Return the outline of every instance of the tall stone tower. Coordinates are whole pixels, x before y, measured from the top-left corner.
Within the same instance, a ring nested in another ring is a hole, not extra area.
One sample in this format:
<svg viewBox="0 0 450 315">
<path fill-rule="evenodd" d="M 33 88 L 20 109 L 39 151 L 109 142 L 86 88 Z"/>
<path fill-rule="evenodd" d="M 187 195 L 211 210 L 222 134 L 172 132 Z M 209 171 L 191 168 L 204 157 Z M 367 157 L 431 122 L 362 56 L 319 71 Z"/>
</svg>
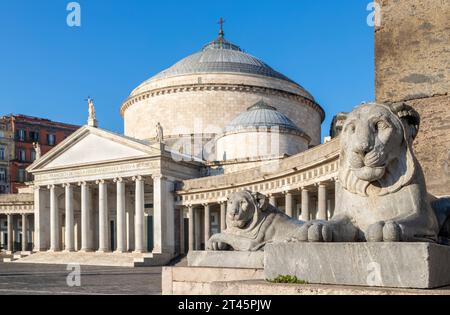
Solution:
<svg viewBox="0 0 450 315">
<path fill-rule="evenodd" d="M 450 0 L 411 0 L 405 1 L 377 0 L 381 7 L 381 25 L 376 28 L 375 33 L 376 59 L 376 97 L 378 102 L 394 102 L 405 101 L 420 113 L 422 120 L 420 132 L 415 144 L 415 149 L 417 156 L 423 167 L 429 192 L 438 196 L 450 195 L 450 40 Z"/>
</svg>

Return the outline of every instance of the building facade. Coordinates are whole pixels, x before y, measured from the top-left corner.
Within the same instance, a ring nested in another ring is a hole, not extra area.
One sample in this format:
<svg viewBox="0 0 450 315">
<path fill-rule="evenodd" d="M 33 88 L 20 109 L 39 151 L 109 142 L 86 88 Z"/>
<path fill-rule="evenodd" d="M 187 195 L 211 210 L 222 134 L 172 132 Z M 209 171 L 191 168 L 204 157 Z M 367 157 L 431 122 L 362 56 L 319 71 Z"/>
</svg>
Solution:
<svg viewBox="0 0 450 315">
<path fill-rule="evenodd" d="M 2 117 L 0 120 L 0 194 L 8 194 L 11 192 L 10 171 L 10 161 L 12 160 L 14 155 L 13 134 L 10 128 L 10 124 L 8 118 Z"/>
<path fill-rule="evenodd" d="M 5 200 L 3 213 L 11 211 L 14 202 L 26 209 L 32 204 L 34 216 L 32 240 L 34 251 L 40 253 L 59 253 L 63 251 L 86 255 L 94 251 L 95 255 L 116 252 L 115 261 L 124 255 L 152 264 L 165 264 L 177 255 L 204 248 L 210 236 L 226 228 L 226 202 L 229 194 L 243 190 L 257 191 L 268 196 L 272 205 L 276 206 L 290 216 L 304 220 L 316 219 L 327 220 L 334 215 L 336 182 L 339 168 L 341 117 L 337 116 L 332 125 L 332 139 L 320 145 L 320 131 L 325 112 L 306 89 L 225 39 L 222 29 L 218 38 L 168 69 L 149 79 L 133 90 L 121 107 L 125 130 L 125 135 L 113 134 L 97 125 L 91 101 L 88 124 L 80 128 L 26 169 L 35 178 L 23 200 Z M 405 99 L 393 91 L 391 95 L 382 78 L 394 74 L 388 68 L 398 55 L 380 42 L 386 31 L 395 26 L 388 13 L 377 33 L 377 100 L 396 101 Z M 449 129 L 445 122 L 437 127 L 432 120 L 446 114 L 448 107 L 436 105 L 425 118 L 424 126 L 430 126 L 427 137 L 440 144 L 442 135 L 447 136 Z M 396 62 L 396 66 L 403 62 L 414 67 L 421 55 L 412 50 L 407 50 L 408 57 Z M 438 195 L 450 194 L 445 185 L 450 177 L 443 175 L 438 191 L 431 185 L 433 194 Z M 12 235 L 19 226 L 12 215 L 1 218 Z M 405 75 L 411 79 L 416 78 L 406 66 Z M 436 150 L 447 152 L 445 140 Z M 433 102 L 445 96 L 424 97 Z M 418 32 L 417 42 L 424 36 L 432 36 Z M 15 243 L 7 240 L 8 248 L 13 248 Z M 441 161 L 447 171 L 445 158 Z M 269 150 L 259 151 L 260 146 Z M 427 24 L 420 29 L 432 27 Z M 387 12 L 396 12 L 390 7 Z"/>
<path fill-rule="evenodd" d="M 12 144 L 7 157 L 8 167 L 7 171 L 9 180 L 9 192 L 14 193 L 18 193 L 19 188 L 26 188 L 26 182 L 32 181 L 31 176 L 27 173 L 26 168 L 32 164 L 36 159 L 36 151 L 33 144 L 40 144 L 41 155 L 46 153 L 80 127 L 78 126 L 51 121 L 46 119 L 21 115 L 11 115 L 2 117 L 2 120 L 6 125 L 9 135 L 12 139 Z"/>
</svg>

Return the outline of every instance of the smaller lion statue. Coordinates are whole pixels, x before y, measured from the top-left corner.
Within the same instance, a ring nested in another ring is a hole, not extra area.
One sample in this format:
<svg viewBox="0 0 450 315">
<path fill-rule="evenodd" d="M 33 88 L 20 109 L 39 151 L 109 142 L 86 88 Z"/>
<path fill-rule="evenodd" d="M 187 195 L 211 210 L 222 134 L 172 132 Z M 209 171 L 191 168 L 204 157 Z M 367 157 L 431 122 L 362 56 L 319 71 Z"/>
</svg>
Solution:
<svg viewBox="0 0 450 315">
<path fill-rule="evenodd" d="M 300 241 L 321 242 L 356 242 L 360 241 L 377 242 L 436 242 L 445 243 L 449 235 L 449 226 L 450 204 L 449 199 L 441 199 L 433 200 L 427 193 L 423 171 L 414 155 L 412 146 L 420 125 L 420 116 L 412 107 L 403 103 L 387 105 L 373 103 L 360 106 L 346 116 L 342 125 L 339 176 L 336 192 L 336 209 L 334 217 L 329 221 L 310 221 L 303 225 Z"/>
<path fill-rule="evenodd" d="M 263 250 L 266 244 L 276 242 L 283 242 L 295 240 L 299 237 L 300 228 L 303 222 L 295 220 L 291 218 L 276 208 L 269 204 L 269 200 L 266 196 L 259 193 L 254 193 L 250 191 L 242 191 L 233 194 L 228 198 L 226 220 L 227 229 L 221 233 L 213 235 L 207 243 L 206 249 L 212 251 L 226 250 L 243 251 L 256 251 Z"/>
</svg>

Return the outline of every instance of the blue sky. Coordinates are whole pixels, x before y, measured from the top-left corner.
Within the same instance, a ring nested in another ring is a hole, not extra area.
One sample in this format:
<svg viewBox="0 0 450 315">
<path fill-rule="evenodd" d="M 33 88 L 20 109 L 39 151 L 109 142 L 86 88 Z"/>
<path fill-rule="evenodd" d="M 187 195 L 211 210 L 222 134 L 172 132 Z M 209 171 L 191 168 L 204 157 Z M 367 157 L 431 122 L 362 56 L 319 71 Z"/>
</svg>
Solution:
<svg viewBox="0 0 450 315">
<path fill-rule="evenodd" d="M 161 1 L 139 0 L 81 0 L 81 27 L 67 27 L 67 0 L 0 0 L 0 114 L 18 113 L 42 117 L 75 124 L 85 124 L 87 117 L 87 106 L 84 100 L 89 94 L 95 99 L 97 114 L 102 128 L 122 133 L 123 123 L 119 113 L 120 104 L 137 85 L 186 56 L 199 50 L 203 45 L 216 38 L 218 30 L 217 22 L 220 16 L 225 17 L 225 37 L 305 87 L 325 109 L 327 118 L 323 125 L 323 136 L 328 134 L 331 119 L 335 113 L 350 110 L 360 102 L 374 100 L 374 30 L 365 22 L 369 13 L 366 9 L 369 0 L 277 0 L 220 0 L 177 0 Z"/>
</svg>

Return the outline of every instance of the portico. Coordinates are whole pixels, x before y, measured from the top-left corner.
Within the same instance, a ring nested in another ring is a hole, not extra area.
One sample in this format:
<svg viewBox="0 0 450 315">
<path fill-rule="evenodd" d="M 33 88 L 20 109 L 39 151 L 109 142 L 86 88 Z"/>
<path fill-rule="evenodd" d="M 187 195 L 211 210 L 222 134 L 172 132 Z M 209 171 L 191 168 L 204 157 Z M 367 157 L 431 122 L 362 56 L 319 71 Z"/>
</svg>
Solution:
<svg viewBox="0 0 450 315">
<path fill-rule="evenodd" d="M 164 145 L 159 143 L 154 145 L 120 136 L 97 128 L 86 126 L 76 132 L 48 154 L 33 164 L 28 170 L 34 177 L 35 233 L 34 252 L 45 252 L 122 253 L 151 254 L 165 257 L 169 260 L 176 255 L 174 189 L 177 182 L 197 176 L 198 168 L 193 163 L 175 162 L 170 153 L 164 150 Z"/>
</svg>

